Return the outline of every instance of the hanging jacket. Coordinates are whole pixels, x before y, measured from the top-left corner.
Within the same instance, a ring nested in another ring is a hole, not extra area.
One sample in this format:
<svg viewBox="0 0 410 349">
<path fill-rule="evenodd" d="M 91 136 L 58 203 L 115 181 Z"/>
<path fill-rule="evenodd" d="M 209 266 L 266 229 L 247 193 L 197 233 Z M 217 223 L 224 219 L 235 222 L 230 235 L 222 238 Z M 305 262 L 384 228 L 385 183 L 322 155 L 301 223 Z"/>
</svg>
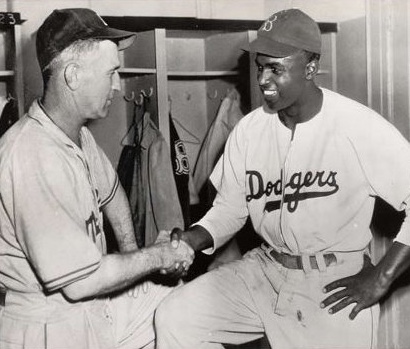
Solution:
<svg viewBox="0 0 410 349">
<path fill-rule="evenodd" d="M 130 203 L 134 229 L 137 245 L 141 248 L 145 246 L 145 232 L 146 228 L 145 223 L 145 209 L 146 203 L 145 186 L 143 176 L 143 168 L 141 159 L 142 149 L 141 151 L 142 129 L 138 134 L 137 124 L 136 120 L 143 120 L 145 113 L 145 108 L 135 108 L 133 121 L 130 129 L 133 133 L 133 143 L 125 145 L 122 151 L 118 165 L 117 170 L 120 182 L 123 186 Z"/>
<path fill-rule="evenodd" d="M 222 153 L 226 141 L 232 129 L 243 116 L 243 114 L 240 109 L 240 96 L 236 89 L 230 91 L 221 103 L 216 116 L 209 129 L 201 146 L 193 172 L 194 183 L 198 192 L 200 192 L 202 188 L 207 181 L 218 159 Z"/>
<path fill-rule="evenodd" d="M 190 172 L 189 160 L 186 151 L 185 145 L 180 138 L 175 126 L 171 114 L 169 118 L 171 153 L 171 159 L 173 170 L 174 179 L 175 179 L 178 196 L 184 219 L 184 227 L 187 228 L 190 224 L 190 192 L 189 188 Z"/>
<path fill-rule="evenodd" d="M 175 227 L 184 228 L 184 220 L 179 200 L 170 157 L 170 150 L 163 136 L 149 116 L 145 115 L 144 119 L 138 124 L 138 131 L 142 128 L 141 157 L 142 171 L 144 183 L 148 184 L 146 187 L 146 213 L 145 247 L 155 242 L 157 235 L 160 230 L 170 230 Z"/>
<path fill-rule="evenodd" d="M 134 143 L 123 148 L 118 167 L 119 178 L 127 193 L 130 202 L 137 242 L 140 247 L 148 246 L 154 243 L 160 230 L 170 230 L 175 227 L 184 228 L 184 219 L 180 204 L 172 167 L 169 148 L 164 138 L 146 111 L 135 126 L 134 135 Z"/>
<path fill-rule="evenodd" d="M 0 137 L 19 119 L 18 112 L 17 104 L 13 99 L 9 99 L 9 101 L 6 97 L 2 97 L 5 99 L 0 101 L 1 112 L 0 115 Z"/>
</svg>

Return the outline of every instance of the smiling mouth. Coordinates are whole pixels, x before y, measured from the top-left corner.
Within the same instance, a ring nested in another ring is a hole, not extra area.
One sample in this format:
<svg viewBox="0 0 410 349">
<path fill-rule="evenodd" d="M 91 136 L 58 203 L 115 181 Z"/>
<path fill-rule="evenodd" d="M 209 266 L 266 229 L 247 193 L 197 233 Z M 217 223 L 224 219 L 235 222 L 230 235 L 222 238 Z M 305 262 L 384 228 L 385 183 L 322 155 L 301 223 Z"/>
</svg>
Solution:
<svg viewBox="0 0 410 349">
<path fill-rule="evenodd" d="M 269 97 L 276 97 L 278 95 L 278 91 L 276 90 L 263 90 L 263 92 L 264 96 Z"/>
</svg>

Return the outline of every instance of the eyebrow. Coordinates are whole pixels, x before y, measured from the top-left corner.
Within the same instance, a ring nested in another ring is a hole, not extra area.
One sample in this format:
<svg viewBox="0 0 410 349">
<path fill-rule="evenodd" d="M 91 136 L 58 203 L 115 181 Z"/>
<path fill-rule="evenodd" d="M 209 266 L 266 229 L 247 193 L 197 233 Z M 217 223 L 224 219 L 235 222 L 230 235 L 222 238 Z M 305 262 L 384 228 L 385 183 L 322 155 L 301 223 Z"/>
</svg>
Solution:
<svg viewBox="0 0 410 349">
<path fill-rule="evenodd" d="M 278 62 L 268 62 L 264 64 L 262 64 L 258 61 L 257 57 L 255 60 L 255 64 L 260 65 L 262 65 L 272 67 L 283 67 L 283 64 Z"/>
</svg>

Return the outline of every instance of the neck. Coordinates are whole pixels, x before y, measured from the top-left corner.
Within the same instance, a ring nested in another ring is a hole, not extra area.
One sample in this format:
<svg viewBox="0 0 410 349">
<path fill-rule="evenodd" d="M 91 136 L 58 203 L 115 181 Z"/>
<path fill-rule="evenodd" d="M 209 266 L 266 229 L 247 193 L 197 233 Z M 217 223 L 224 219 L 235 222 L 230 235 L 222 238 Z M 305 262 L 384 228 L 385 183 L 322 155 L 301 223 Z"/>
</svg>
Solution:
<svg viewBox="0 0 410 349">
<path fill-rule="evenodd" d="M 278 111 L 279 118 L 283 123 L 284 125 L 293 131 L 297 124 L 309 121 L 319 113 L 321 109 L 323 101 L 323 93 L 318 87 L 314 86 L 309 92 L 305 94 L 303 98 L 296 103 L 288 107 Z"/>
<path fill-rule="evenodd" d="M 76 108 L 72 108 L 67 105 L 67 98 L 62 97 L 61 99 L 47 93 L 41 101 L 43 107 L 46 114 L 54 123 L 58 127 L 78 146 L 81 147 L 80 138 L 80 131 L 83 124 L 74 112 Z"/>
</svg>

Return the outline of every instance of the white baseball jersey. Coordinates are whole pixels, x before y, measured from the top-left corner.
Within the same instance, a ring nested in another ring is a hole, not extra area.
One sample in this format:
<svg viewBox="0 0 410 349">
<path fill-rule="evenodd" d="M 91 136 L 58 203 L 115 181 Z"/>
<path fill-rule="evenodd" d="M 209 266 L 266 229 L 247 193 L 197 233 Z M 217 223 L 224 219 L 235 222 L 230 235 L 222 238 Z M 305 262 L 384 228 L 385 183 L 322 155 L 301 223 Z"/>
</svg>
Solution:
<svg viewBox="0 0 410 349">
<path fill-rule="evenodd" d="M 374 206 L 375 196 L 379 196 L 398 210 L 409 208 L 410 188 L 410 145 L 396 128 L 374 111 L 354 101 L 326 89 L 322 89 L 324 97 L 321 111 L 311 120 L 297 125 L 293 135 L 281 122 L 276 113 L 269 114 L 261 107 L 244 117 L 235 128 L 228 139 L 223 156 L 210 177 L 218 191 L 213 207 L 199 223 L 213 235 L 215 249 L 232 237 L 250 215 L 256 232 L 267 242 L 282 251 L 294 254 L 316 253 L 323 251 L 345 252 L 365 249 L 371 239 L 370 223 Z M 410 233 L 406 219 L 396 239 L 410 245 Z"/>
<path fill-rule="evenodd" d="M 113 196 L 119 183 L 115 171 L 87 128 L 83 127 L 80 134 L 82 147 L 75 145 L 43 112 L 38 102 L 34 102 L 28 113 L 0 140 L 0 194 L 1 198 L 0 213 L 0 286 L 4 286 L 10 291 L 7 297 L 7 304 L 13 304 L 13 294 L 27 295 L 26 299 L 17 301 L 27 315 L 41 316 L 52 310 L 56 313 L 68 303 L 59 292 L 46 297 L 45 292 L 52 292 L 89 275 L 98 268 L 102 256 L 106 251 L 105 239 L 102 227 L 102 214 L 101 209 Z"/>
</svg>

